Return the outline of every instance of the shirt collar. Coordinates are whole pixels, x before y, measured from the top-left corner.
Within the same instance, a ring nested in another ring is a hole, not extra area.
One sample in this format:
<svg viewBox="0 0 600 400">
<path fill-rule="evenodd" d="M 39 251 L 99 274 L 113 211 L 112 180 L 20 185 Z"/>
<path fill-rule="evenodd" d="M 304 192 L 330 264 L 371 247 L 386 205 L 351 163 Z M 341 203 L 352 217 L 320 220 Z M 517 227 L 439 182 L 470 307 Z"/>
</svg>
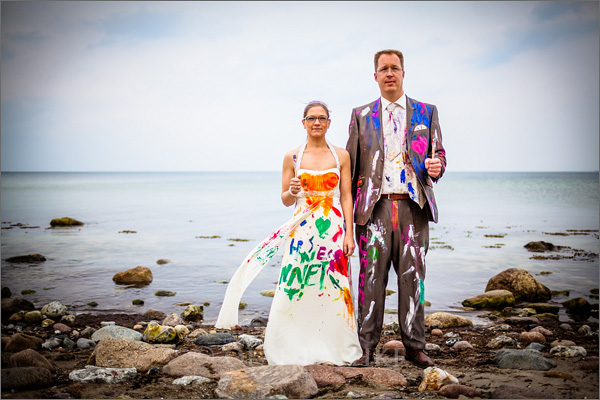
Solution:
<svg viewBox="0 0 600 400">
<path fill-rule="evenodd" d="M 404 92 L 403 95 L 397 100 L 394 103 L 398 104 L 404 111 L 406 108 L 406 95 Z M 391 102 L 386 99 L 382 96 L 381 97 L 381 108 L 382 110 L 386 110 L 388 106 Z"/>
</svg>

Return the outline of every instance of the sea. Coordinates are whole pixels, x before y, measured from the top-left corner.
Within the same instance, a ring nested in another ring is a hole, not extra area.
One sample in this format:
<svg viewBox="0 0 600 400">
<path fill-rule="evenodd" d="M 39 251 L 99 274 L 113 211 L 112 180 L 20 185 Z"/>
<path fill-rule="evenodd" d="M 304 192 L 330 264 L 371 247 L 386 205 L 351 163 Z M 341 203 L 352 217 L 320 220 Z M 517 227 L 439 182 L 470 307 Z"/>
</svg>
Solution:
<svg viewBox="0 0 600 400">
<path fill-rule="evenodd" d="M 23 296 L 39 308 L 52 301 L 59 301 L 75 313 L 88 312 L 106 313 L 115 311 L 142 313 L 149 309 L 180 313 L 187 303 L 204 304 L 205 323 L 215 323 L 230 278 L 250 251 L 292 216 L 293 208 L 283 206 L 280 199 L 281 177 L 280 172 L 213 172 L 33 173 L 1 172 L 1 285 L 10 288 L 14 296 Z M 425 283 L 426 315 L 438 311 L 465 314 L 477 324 L 486 324 L 485 313 L 463 309 L 462 300 L 484 293 L 488 279 L 508 268 L 523 268 L 552 290 L 569 290 L 569 295 L 556 296 L 550 301 L 559 304 L 569 298 L 582 297 L 595 304 L 599 300 L 590 291 L 599 287 L 599 172 L 447 172 L 434 187 L 439 210 L 439 223 L 430 223 L 430 247 L 426 258 L 427 268 Z M 282 254 L 277 254 L 247 289 L 241 301 L 248 305 L 240 311 L 240 323 L 244 324 L 256 317 L 268 315 L 272 298 L 260 295 L 263 290 L 275 289 Z M 115 274 L 137 266 L 144 266 L 153 270 L 152 284 L 138 288 L 114 284 L 112 278 Z M 560 251 L 541 254 L 529 252 L 524 246 L 531 241 L 545 241 L 561 247 Z M 50 220 L 69 216 L 85 223 L 82 227 L 50 229 Z M 33 253 L 42 254 L 48 260 L 35 264 L 9 263 L 6 258 Z M 386 297 L 386 324 L 396 319 L 397 296 L 392 294 Z M 356 251 L 350 260 L 355 294 L 359 268 Z M 397 291 L 396 274 L 390 271 L 388 289 Z M 174 292 L 172 297 L 155 296 L 159 289 Z M 570 317 L 562 310 L 559 318 L 567 322 Z M 143 300 L 144 305 L 132 305 L 135 299 Z M 171 261 L 158 265 L 160 259 Z"/>
</svg>

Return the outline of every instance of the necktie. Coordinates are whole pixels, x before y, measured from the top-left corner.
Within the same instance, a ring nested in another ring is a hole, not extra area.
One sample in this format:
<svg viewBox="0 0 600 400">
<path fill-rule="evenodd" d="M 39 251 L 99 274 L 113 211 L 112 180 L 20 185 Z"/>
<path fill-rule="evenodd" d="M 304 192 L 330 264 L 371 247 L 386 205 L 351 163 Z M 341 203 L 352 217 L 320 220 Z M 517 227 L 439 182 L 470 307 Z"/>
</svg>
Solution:
<svg viewBox="0 0 600 400">
<path fill-rule="evenodd" d="M 395 103 L 390 103 L 386 109 L 388 111 L 386 119 L 387 132 L 384 136 L 385 138 L 386 156 L 389 161 L 394 160 L 402 151 L 402 136 L 400 119 L 399 106 Z"/>
</svg>

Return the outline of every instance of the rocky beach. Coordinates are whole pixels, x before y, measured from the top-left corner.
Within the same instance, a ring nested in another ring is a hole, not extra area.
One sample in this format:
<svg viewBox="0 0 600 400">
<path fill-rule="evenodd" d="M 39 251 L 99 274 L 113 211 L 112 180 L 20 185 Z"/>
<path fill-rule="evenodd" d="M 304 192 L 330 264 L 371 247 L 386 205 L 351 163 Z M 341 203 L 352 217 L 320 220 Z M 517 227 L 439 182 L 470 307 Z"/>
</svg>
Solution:
<svg viewBox="0 0 600 400">
<path fill-rule="evenodd" d="M 373 362 L 368 367 L 343 367 L 327 365 L 288 366 L 268 366 L 262 351 L 266 319 L 258 316 L 247 325 L 231 330 L 216 329 L 203 321 L 203 305 L 188 304 L 184 312 L 167 315 L 159 310 L 147 310 L 144 314 L 116 312 L 94 313 L 73 311 L 56 300 L 36 310 L 32 303 L 22 297 L 12 295 L 9 287 L 2 287 L 2 398 L 13 398 L 380 398 L 598 398 L 598 288 L 591 289 L 588 298 L 570 298 L 568 292 L 551 291 L 525 270 L 510 268 L 492 277 L 480 295 L 464 300 L 462 313 L 433 312 L 425 315 L 427 351 L 435 363 L 435 368 L 423 369 L 404 359 L 405 350 L 399 339 L 397 323 L 386 325 Z M 140 267 L 114 275 L 115 282 L 145 284 L 152 278 Z M 474 325 L 467 316 L 469 311 L 483 312 L 489 323 Z M 569 315 L 568 323 L 558 319 L 559 310 Z"/>
</svg>

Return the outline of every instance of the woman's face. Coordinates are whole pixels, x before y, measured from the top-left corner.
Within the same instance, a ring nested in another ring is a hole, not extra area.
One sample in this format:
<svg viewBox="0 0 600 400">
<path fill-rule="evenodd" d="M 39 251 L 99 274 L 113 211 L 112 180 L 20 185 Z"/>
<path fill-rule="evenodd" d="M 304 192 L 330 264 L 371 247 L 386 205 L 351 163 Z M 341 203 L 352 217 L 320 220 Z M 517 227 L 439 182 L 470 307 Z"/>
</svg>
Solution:
<svg viewBox="0 0 600 400">
<path fill-rule="evenodd" d="M 327 131 L 329 127 L 331 122 L 327 115 L 327 111 L 321 106 L 315 106 L 310 108 L 307 112 L 306 116 L 302 122 L 306 130 L 308 135 L 315 138 L 323 137 Z"/>
</svg>

